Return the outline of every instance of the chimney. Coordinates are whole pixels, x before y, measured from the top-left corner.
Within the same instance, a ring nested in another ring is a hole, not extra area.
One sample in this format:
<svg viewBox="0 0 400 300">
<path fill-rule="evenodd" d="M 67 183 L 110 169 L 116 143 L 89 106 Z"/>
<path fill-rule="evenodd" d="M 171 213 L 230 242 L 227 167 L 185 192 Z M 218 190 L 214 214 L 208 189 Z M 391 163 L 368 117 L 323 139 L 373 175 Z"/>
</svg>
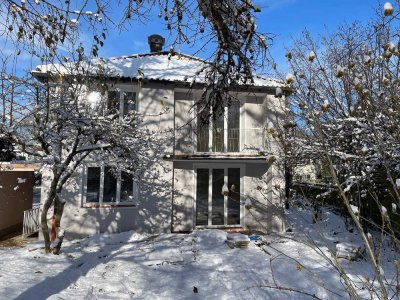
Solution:
<svg viewBox="0 0 400 300">
<path fill-rule="evenodd" d="M 150 47 L 150 51 L 153 52 L 161 52 L 163 47 L 165 43 L 165 39 L 161 36 L 157 34 L 153 34 L 148 37 L 148 42 Z"/>
</svg>

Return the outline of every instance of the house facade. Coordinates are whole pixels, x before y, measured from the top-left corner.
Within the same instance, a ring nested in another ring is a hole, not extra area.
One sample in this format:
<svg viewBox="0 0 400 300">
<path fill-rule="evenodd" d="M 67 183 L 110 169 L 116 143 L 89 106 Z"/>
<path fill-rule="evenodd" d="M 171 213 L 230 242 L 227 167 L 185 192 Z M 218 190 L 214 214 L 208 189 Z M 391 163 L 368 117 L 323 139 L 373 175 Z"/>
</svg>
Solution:
<svg viewBox="0 0 400 300">
<path fill-rule="evenodd" d="M 321 182 L 321 167 L 319 162 L 314 160 L 315 161 L 308 159 L 302 159 L 294 168 L 294 179 L 296 182 L 311 183 L 317 183 L 319 179 Z"/>
<path fill-rule="evenodd" d="M 224 104 L 222 113 L 216 114 L 212 111 L 207 114 L 195 110 L 195 103 L 202 95 L 202 83 L 201 72 L 204 68 L 205 61 L 191 56 L 168 52 L 157 51 L 149 53 L 110 59 L 105 64 L 110 70 L 110 78 L 119 78 L 107 92 L 105 98 L 107 105 L 115 107 L 122 114 L 132 109 L 144 116 L 142 126 L 153 131 L 163 133 L 159 143 L 155 143 L 151 153 L 155 158 L 136 178 L 121 170 L 117 179 L 110 171 L 106 161 L 100 164 L 87 160 L 66 184 L 61 196 L 66 201 L 61 226 L 67 231 L 66 239 L 102 232 L 119 232 L 133 230 L 144 232 L 189 232 L 197 228 L 221 228 L 235 230 L 249 229 L 267 232 L 284 230 L 283 209 L 284 180 L 280 169 L 274 162 L 279 154 L 279 147 L 266 130 L 284 114 L 284 98 L 275 97 L 276 88 L 282 86 L 281 82 L 257 77 L 255 83 L 232 93 L 233 103 Z M 86 96 L 87 102 L 99 98 L 98 91 L 88 89 Z M 49 66 L 39 66 L 35 71 L 37 77 L 47 72 Z M 47 193 L 46 169 L 42 175 L 42 193 Z"/>
</svg>

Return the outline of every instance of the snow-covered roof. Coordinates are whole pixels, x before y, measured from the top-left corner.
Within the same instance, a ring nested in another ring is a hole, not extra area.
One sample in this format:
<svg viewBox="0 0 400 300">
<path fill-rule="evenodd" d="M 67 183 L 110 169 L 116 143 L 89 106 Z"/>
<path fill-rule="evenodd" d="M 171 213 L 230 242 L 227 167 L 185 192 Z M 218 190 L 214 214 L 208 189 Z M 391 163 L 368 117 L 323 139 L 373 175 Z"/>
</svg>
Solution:
<svg viewBox="0 0 400 300">
<path fill-rule="evenodd" d="M 93 59 L 83 67 L 88 70 L 90 75 L 105 75 L 109 77 L 122 78 L 129 78 L 178 82 L 187 82 L 204 83 L 206 78 L 206 71 L 209 66 L 208 62 L 199 58 L 184 54 L 165 52 L 158 52 L 156 53 L 137 54 L 106 59 Z M 56 73 L 64 75 L 73 75 L 83 72 L 77 69 L 75 63 L 66 63 L 62 64 L 55 64 L 39 65 L 31 72 L 35 75 L 49 73 Z M 262 87 L 275 87 L 284 85 L 281 81 L 255 76 L 253 86 Z"/>
</svg>

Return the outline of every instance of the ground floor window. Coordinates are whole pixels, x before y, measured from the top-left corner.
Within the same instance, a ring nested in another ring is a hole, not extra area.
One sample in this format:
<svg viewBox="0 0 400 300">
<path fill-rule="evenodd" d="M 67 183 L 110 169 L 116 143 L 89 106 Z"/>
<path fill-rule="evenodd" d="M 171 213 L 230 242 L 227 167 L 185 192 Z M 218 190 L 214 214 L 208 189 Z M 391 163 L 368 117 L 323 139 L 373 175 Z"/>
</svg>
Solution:
<svg viewBox="0 0 400 300">
<path fill-rule="evenodd" d="M 138 187 L 137 182 L 133 179 L 133 175 L 124 171 L 118 171 L 112 170 L 112 168 L 108 166 L 99 167 L 95 166 L 88 166 L 86 169 L 86 180 L 84 180 L 84 203 L 109 204 L 131 204 L 138 196 Z"/>
<path fill-rule="evenodd" d="M 197 167 L 196 172 L 196 226 L 233 225 L 241 225 L 241 207 L 240 203 L 241 195 L 241 168 L 231 168 L 227 167 L 215 168 L 209 168 Z"/>
</svg>

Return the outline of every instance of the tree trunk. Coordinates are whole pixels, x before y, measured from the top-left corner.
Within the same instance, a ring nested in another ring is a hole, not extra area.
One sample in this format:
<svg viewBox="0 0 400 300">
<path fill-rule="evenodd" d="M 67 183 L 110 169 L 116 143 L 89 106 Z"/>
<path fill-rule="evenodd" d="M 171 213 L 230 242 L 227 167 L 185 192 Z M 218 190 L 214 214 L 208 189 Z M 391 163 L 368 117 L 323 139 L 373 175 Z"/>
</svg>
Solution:
<svg viewBox="0 0 400 300">
<path fill-rule="evenodd" d="M 44 204 L 41 213 L 41 226 L 45 244 L 45 250 L 47 254 L 51 251 L 50 248 L 51 243 L 50 239 L 50 235 L 48 226 L 47 217 L 48 210 L 49 210 L 53 202 L 54 197 L 52 197 L 52 193 L 50 191 L 47 199 Z"/>
<path fill-rule="evenodd" d="M 58 255 L 60 251 L 65 233 L 65 231 L 64 230 L 60 228 L 60 224 L 65 204 L 65 202 L 61 201 L 58 195 L 56 195 L 54 205 L 55 216 L 56 238 L 56 242 L 53 248 L 53 254 L 54 254 Z"/>
<path fill-rule="evenodd" d="M 51 182 L 50 188 L 47 194 L 47 198 L 45 202 L 44 203 L 41 214 L 41 224 L 45 245 L 45 249 L 46 253 L 52 252 L 51 251 L 51 242 L 48 224 L 47 219 L 47 215 L 48 211 L 53 204 L 55 200 L 56 196 L 56 189 L 58 181 L 58 177 L 54 176 Z"/>
<path fill-rule="evenodd" d="M 64 231 L 62 230 L 61 229 L 58 233 L 57 237 L 55 241 L 54 246 L 52 250 L 53 254 L 58 255 L 60 251 L 64 236 Z"/>
<path fill-rule="evenodd" d="M 290 207 L 289 203 L 290 195 L 290 191 L 292 187 L 292 173 L 288 162 L 287 161 L 286 157 L 285 159 L 284 165 L 285 179 L 285 209 L 289 209 Z"/>
<path fill-rule="evenodd" d="M 60 224 L 64 208 L 66 202 L 60 201 L 58 194 L 55 198 L 55 204 L 54 202 L 55 208 L 55 217 L 56 227 L 60 227 Z"/>
</svg>

